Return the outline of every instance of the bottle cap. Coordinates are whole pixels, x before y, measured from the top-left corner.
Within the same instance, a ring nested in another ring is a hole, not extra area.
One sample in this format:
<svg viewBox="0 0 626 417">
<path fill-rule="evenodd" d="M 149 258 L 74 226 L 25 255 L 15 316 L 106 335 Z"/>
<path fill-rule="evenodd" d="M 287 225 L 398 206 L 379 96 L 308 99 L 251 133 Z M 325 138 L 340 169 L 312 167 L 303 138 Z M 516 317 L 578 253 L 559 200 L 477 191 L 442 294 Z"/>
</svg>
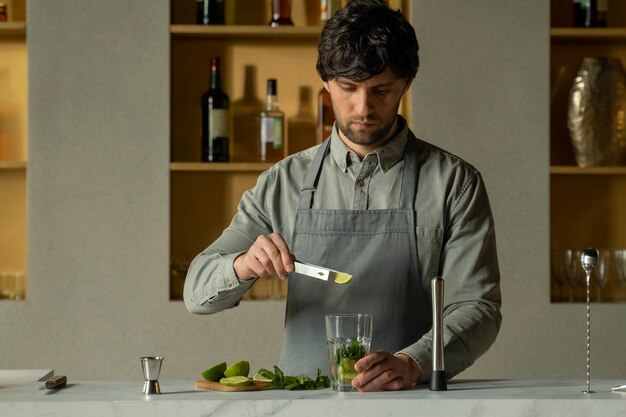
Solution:
<svg viewBox="0 0 626 417">
<path fill-rule="evenodd" d="M 275 79 L 268 79 L 267 82 L 267 94 L 270 95 L 276 96 L 277 94 L 277 80 Z"/>
</svg>

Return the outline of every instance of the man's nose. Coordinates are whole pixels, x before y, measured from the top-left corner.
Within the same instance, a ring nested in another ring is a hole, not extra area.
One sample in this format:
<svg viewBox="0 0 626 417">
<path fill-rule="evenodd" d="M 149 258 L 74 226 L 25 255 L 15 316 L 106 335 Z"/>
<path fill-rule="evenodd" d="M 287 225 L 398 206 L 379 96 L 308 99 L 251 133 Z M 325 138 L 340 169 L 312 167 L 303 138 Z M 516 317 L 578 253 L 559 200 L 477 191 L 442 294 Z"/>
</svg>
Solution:
<svg viewBox="0 0 626 417">
<path fill-rule="evenodd" d="M 356 93 L 354 97 L 355 103 L 354 102 L 355 111 L 359 116 L 364 117 L 368 116 L 372 111 L 373 107 L 372 102 L 372 97 L 370 93 L 366 90 L 361 90 Z"/>
</svg>

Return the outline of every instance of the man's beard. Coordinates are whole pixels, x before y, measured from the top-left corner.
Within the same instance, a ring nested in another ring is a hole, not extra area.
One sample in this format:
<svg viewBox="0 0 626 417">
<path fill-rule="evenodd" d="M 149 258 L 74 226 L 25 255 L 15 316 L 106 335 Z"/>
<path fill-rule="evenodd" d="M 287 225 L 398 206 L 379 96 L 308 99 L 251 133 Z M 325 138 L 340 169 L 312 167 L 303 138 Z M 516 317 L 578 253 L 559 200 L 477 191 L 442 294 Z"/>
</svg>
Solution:
<svg viewBox="0 0 626 417">
<path fill-rule="evenodd" d="M 372 146 L 382 141 L 386 138 L 392 127 L 395 120 L 395 118 L 388 123 L 370 133 L 364 132 L 356 132 L 345 125 L 337 118 L 336 122 L 338 128 L 348 140 L 355 144 L 360 145 Z M 367 120 L 369 123 L 371 120 Z"/>
</svg>

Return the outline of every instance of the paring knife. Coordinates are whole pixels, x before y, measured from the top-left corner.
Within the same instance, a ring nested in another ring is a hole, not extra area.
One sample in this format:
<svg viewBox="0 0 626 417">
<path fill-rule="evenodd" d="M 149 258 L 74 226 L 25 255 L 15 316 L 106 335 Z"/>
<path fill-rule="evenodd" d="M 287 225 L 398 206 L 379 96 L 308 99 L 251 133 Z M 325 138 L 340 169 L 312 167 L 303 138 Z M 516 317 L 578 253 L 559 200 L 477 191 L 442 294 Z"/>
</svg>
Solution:
<svg viewBox="0 0 626 417">
<path fill-rule="evenodd" d="M 66 385 L 67 381 L 67 380 L 66 376 L 62 376 L 60 375 L 58 376 L 54 376 L 48 379 L 43 386 L 38 389 L 41 390 L 55 390 L 61 388 Z"/>
<path fill-rule="evenodd" d="M 322 267 L 311 264 L 305 263 L 298 261 L 294 261 L 295 268 L 295 272 L 300 274 L 319 279 L 325 281 L 331 281 L 340 284 L 346 283 L 350 281 L 352 277 L 352 275 L 345 273 Z"/>
</svg>

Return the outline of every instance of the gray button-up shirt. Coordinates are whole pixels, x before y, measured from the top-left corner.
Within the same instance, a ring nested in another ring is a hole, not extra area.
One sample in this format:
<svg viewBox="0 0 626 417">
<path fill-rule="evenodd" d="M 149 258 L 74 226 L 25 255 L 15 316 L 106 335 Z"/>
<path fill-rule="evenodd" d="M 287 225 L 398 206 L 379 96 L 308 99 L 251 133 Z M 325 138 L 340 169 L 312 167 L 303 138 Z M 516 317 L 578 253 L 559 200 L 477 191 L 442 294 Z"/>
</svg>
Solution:
<svg viewBox="0 0 626 417">
<path fill-rule="evenodd" d="M 418 271 L 422 278 L 426 298 L 430 299 L 429 284 L 431 277 L 442 276 L 446 283 L 444 305 L 444 335 L 446 370 L 450 378 L 469 366 L 491 346 L 497 335 L 501 324 L 499 274 L 494 227 L 488 198 L 481 175 L 476 169 L 460 158 L 418 139 L 419 168 L 418 189 L 415 200 Z M 185 282 L 184 293 L 185 306 L 195 314 L 211 314 L 237 305 L 254 280 L 240 282 L 234 273 L 233 264 L 235 258 L 248 249 L 259 235 L 279 232 L 289 246 L 302 183 L 318 146 L 286 158 L 259 176 L 256 186 L 244 193 L 231 224 L 217 240 L 195 258 L 191 265 Z M 403 119 L 399 117 L 398 134 L 384 146 L 366 155 L 362 160 L 342 142 L 335 129 L 331 136 L 330 156 L 324 159 L 313 209 L 386 209 L 399 207 L 402 172 L 404 163 L 403 154 L 407 140 L 413 140 Z M 421 382 L 430 379 L 432 364 L 430 331 L 414 344 L 400 350 L 415 360 L 422 370 Z"/>
</svg>

